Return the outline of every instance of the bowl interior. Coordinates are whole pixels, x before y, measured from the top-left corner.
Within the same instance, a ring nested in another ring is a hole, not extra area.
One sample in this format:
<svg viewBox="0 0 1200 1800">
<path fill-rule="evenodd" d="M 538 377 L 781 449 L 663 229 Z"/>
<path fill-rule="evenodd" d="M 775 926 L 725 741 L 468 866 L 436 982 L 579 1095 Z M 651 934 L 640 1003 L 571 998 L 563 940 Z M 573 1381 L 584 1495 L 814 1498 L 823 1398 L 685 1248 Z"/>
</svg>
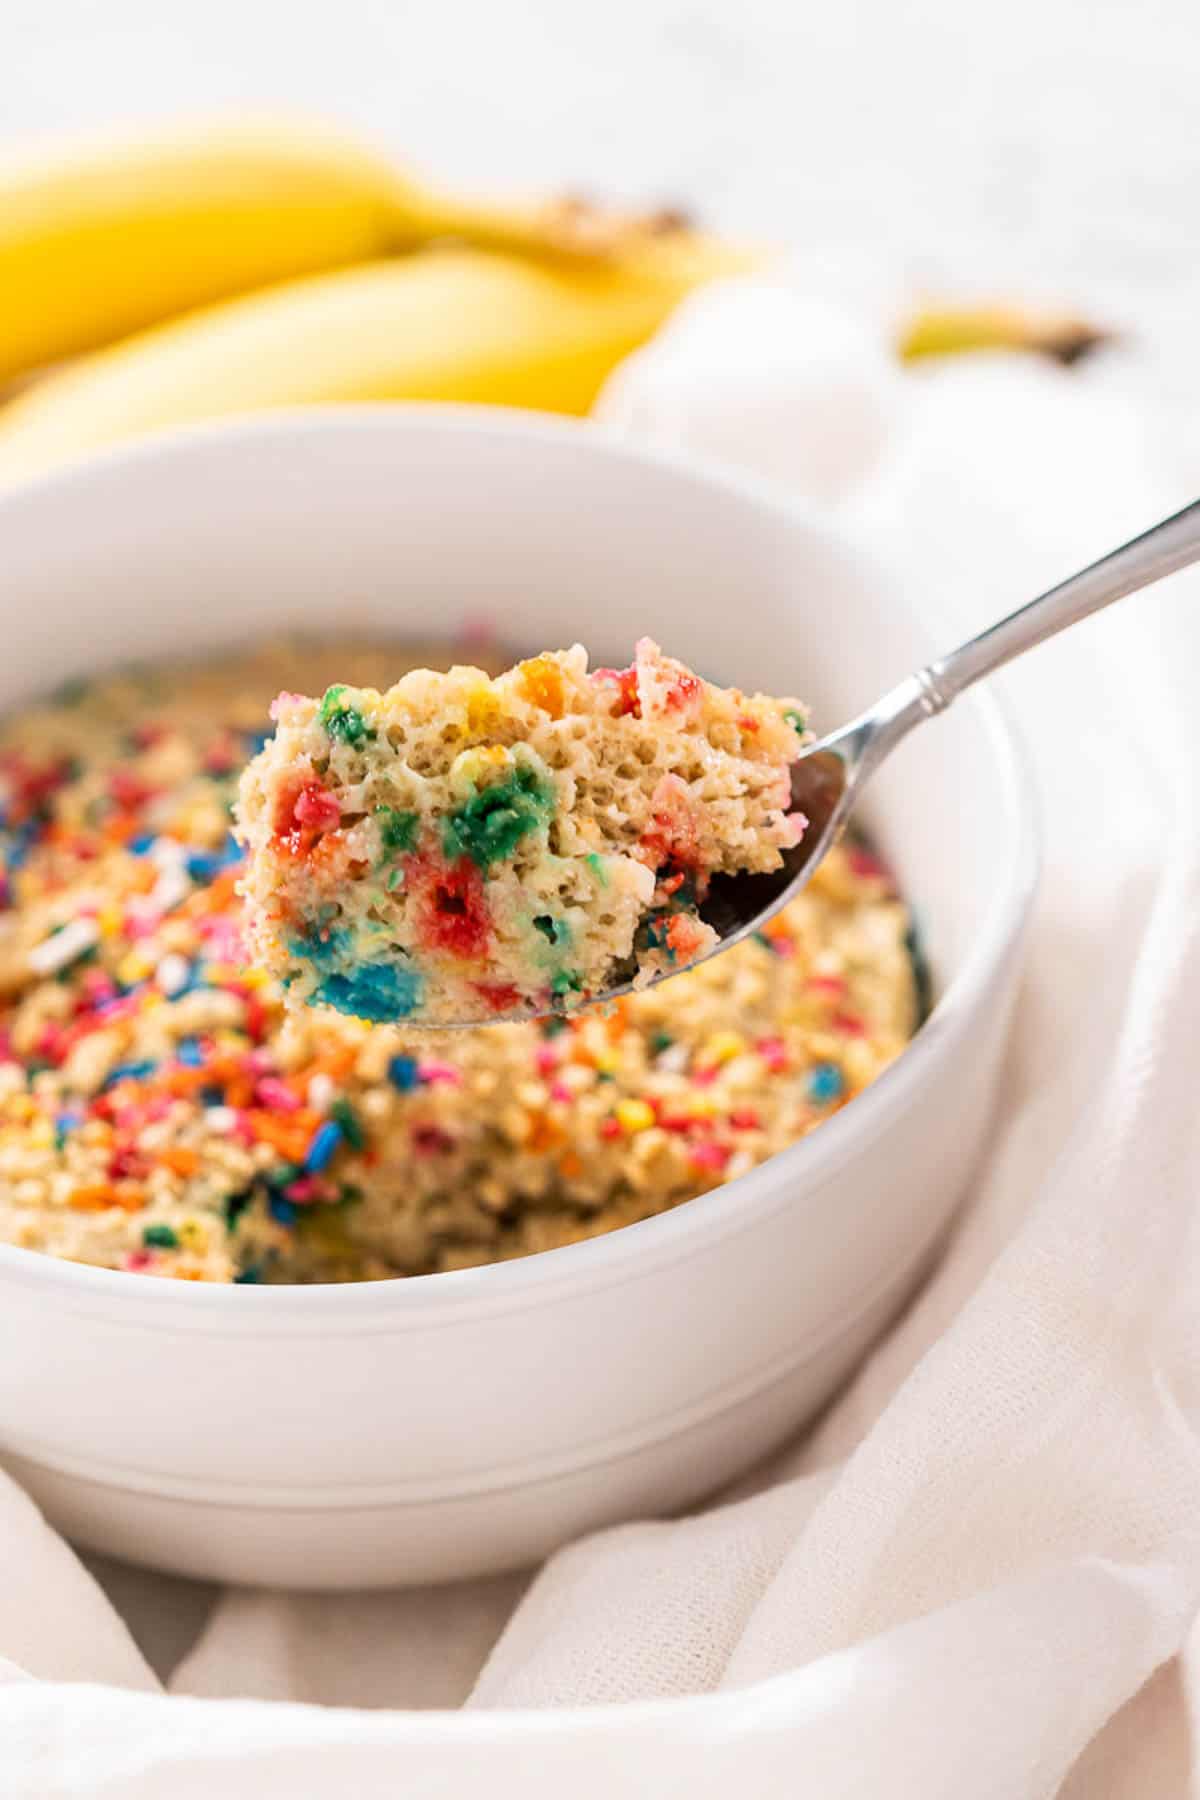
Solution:
<svg viewBox="0 0 1200 1800">
<path fill-rule="evenodd" d="M 820 730 L 842 721 L 935 649 L 879 571 L 799 511 L 740 482 L 618 448 L 593 429 L 475 411 L 390 408 L 284 418 L 211 429 L 115 456 L 0 498 L 4 622 L 13 651 L 0 666 L 0 709 L 103 665 L 203 652 L 285 627 L 437 639 L 486 620 L 503 643 L 530 650 L 582 640 L 600 661 L 628 660 L 635 639 L 646 632 L 714 678 L 804 697 Z M 897 869 L 930 948 L 936 989 L 945 987 L 1010 885 L 1012 835 L 1020 827 L 1010 754 L 989 708 L 970 701 L 908 741 L 876 780 L 865 821 Z"/>
</svg>

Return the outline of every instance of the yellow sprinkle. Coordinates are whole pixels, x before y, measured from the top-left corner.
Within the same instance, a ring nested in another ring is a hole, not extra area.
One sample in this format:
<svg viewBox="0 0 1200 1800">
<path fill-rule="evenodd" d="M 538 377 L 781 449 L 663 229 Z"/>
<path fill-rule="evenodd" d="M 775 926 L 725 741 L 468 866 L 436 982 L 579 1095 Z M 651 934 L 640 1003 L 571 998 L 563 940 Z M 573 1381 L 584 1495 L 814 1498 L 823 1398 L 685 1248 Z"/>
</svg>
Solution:
<svg viewBox="0 0 1200 1800">
<path fill-rule="evenodd" d="M 122 921 L 122 910 L 117 906 L 110 903 L 99 907 L 97 914 L 97 921 L 101 934 L 106 937 L 114 935 L 119 929 Z"/>
<path fill-rule="evenodd" d="M 149 976 L 153 966 L 140 952 L 130 951 L 118 964 L 116 970 L 117 979 L 124 986 L 135 985 Z"/>
<path fill-rule="evenodd" d="M 241 984 L 251 989 L 261 989 L 269 983 L 270 978 L 264 970 L 256 968 L 247 968 L 239 972 L 239 980 Z"/>
<path fill-rule="evenodd" d="M 187 1219 L 177 1227 L 177 1235 L 181 1246 L 189 1250 L 202 1254 L 208 1248 L 208 1234 L 206 1228 L 197 1220 Z"/>
<path fill-rule="evenodd" d="M 727 1030 L 713 1033 L 700 1048 L 698 1060 L 703 1064 L 712 1065 L 727 1062 L 743 1053 L 746 1048 L 746 1040 L 739 1033 Z"/>
<path fill-rule="evenodd" d="M 623 1099 L 617 1103 L 615 1111 L 618 1122 L 626 1133 L 631 1134 L 647 1129 L 655 1123 L 654 1111 L 646 1101 L 635 1099 Z"/>
<path fill-rule="evenodd" d="M 486 684 L 480 684 L 477 688 L 473 689 L 467 697 L 466 706 L 468 728 L 474 732 L 486 731 L 496 720 L 500 711 L 499 701 Z"/>
<path fill-rule="evenodd" d="M 617 1052 L 610 1048 L 606 1047 L 594 1052 L 593 1057 L 594 1065 L 597 1071 L 603 1074 L 615 1074 L 620 1066 L 620 1058 Z"/>
<path fill-rule="evenodd" d="M 719 1103 L 712 1097 L 705 1095 L 696 1095 L 689 1100 L 688 1109 L 691 1116 L 698 1119 L 715 1117 L 721 1109 Z"/>
</svg>

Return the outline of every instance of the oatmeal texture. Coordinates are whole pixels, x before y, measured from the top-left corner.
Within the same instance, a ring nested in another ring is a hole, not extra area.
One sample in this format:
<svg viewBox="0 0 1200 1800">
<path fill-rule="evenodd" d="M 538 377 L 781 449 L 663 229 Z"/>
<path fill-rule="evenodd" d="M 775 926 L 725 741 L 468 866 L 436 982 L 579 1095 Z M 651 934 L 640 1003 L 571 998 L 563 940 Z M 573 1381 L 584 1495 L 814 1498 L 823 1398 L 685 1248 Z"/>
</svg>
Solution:
<svg viewBox="0 0 1200 1800">
<path fill-rule="evenodd" d="M 240 770 L 271 733 L 268 707 L 279 690 L 321 692 L 332 679 L 365 686 L 396 670 L 395 646 L 269 644 L 220 663 L 111 676 L 14 717 L 0 731 L 0 1239 L 51 1254 L 138 1273 L 223 1282 L 346 1280 L 449 1270 L 551 1248 L 642 1219 L 745 1172 L 843 1107 L 897 1055 L 914 1029 L 916 1006 L 907 914 L 884 867 L 861 845 L 835 850 L 806 892 L 756 940 L 603 1011 L 446 1034 L 364 1022 L 322 1008 L 285 1011 L 279 985 L 248 958 L 231 811 Z M 429 648 L 409 652 L 415 664 L 438 660 Z"/>
<path fill-rule="evenodd" d="M 715 931 L 697 915 L 712 875 L 774 871 L 802 832 L 804 820 L 790 810 L 790 771 L 805 738 L 800 703 L 715 687 L 643 638 L 628 669 L 590 668 L 582 646 L 529 658 L 494 679 L 477 667 L 410 671 L 386 692 L 336 683 L 319 700 L 284 691 L 271 709 L 277 730 L 241 781 L 237 830 L 249 853 L 244 885 L 256 962 L 280 981 L 290 1005 L 321 1004 L 375 1021 L 444 1024 L 566 1013 L 613 987 L 686 966 L 718 943 Z"/>
</svg>

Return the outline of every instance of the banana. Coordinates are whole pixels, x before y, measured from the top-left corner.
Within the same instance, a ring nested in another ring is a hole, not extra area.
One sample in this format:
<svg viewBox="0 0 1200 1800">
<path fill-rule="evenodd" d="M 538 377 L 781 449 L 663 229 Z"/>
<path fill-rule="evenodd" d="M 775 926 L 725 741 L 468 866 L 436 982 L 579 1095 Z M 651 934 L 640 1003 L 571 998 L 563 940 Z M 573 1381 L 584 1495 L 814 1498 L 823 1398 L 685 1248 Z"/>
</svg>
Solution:
<svg viewBox="0 0 1200 1800">
<path fill-rule="evenodd" d="M 900 333 L 896 352 L 905 361 L 970 351 L 1005 350 L 1038 353 L 1069 365 L 1108 339 L 1108 334 L 1086 323 L 1076 315 L 1023 308 L 1013 305 L 983 303 L 926 307 L 913 314 Z"/>
<path fill-rule="evenodd" d="M 126 341 L 37 382 L 0 411 L 0 477 L 18 478 L 110 443 L 179 424 L 257 410 L 338 402 L 402 399 L 492 403 L 583 415 L 615 363 L 651 336 L 680 299 L 700 282 L 747 266 L 747 254 L 676 229 L 609 260 L 567 263 L 468 248 L 443 247 L 286 284 L 209 309 Z"/>
<path fill-rule="evenodd" d="M 127 138 L 107 138 L 0 161 L 0 386 L 39 367 L 94 349 L 180 313 L 287 279 L 367 261 L 444 237 L 544 254 L 601 258 L 619 252 L 627 240 L 653 231 L 654 220 L 602 212 L 569 200 L 508 207 L 474 202 L 432 190 L 356 143 L 319 126 L 268 121 L 200 124 Z"/>
</svg>

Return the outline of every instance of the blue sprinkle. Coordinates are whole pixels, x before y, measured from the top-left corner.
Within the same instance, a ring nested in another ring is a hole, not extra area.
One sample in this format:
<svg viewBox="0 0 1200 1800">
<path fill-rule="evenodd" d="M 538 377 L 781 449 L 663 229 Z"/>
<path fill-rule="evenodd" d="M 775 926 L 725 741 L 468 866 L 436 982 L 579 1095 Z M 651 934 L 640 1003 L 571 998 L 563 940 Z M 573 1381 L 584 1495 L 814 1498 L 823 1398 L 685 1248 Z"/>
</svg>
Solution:
<svg viewBox="0 0 1200 1800">
<path fill-rule="evenodd" d="M 104 1089 L 108 1089 L 124 1079 L 142 1080 L 157 1068 L 157 1062 L 153 1059 L 138 1061 L 132 1061 L 116 1065 L 109 1073 L 102 1085 Z"/>
<path fill-rule="evenodd" d="M 259 1284 L 262 1280 L 262 1272 L 259 1266 L 251 1264 L 239 1273 L 233 1277 L 235 1284 Z"/>
<path fill-rule="evenodd" d="M 200 1101 L 207 1106 L 223 1105 L 225 1101 L 224 1089 L 220 1085 L 211 1084 L 200 1088 Z"/>
<path fill-rule="evenodd" d="M 183 1065 L 189 1067 L 199 1067 L 203 1064 L 204 1056 L 198 1039 L 193 1036 L 178 1039 L 175 1053 L 178 1061 Z"/>
<path fill-rule="evenodd" d="M 268 1208 L 272 1218 L 282 1225 L 287 1226 L 293 1225 L 298 1213 L 298 1208 L 296 1204 L 279 1195 L 273 1193 L 268 1196 Z"/>
<path fill-rule="evenodd" d="M 259 754 L 264 748 L 273 735 L 271 730 L 246 732 L 245 735 L 249 757 Z"/>
<path fill-rule="evenodd" d="M 146 833 L 133 837 L 128 841 L 127 848 L 134 855 L 143 856 L 148 853 L 157 840 L 154 833 Z"/>
<path fill-rule="evenodd" d="M 292 939 L 288 946 L 289 953 L 298 960 L 310 962 L 317 971 L 326 972 L 334 970 L 338 963 L 345 959 L 350 947 L 350 932 L 343 928 L 334 928 L 322 934 L 315 930 L 310 930 Z"/>
<path fill-rule="evenodd" d="M 409 1017 L 421 1005 L 422 981 L 414 971 L 383 962 L 360 965 L 352 974 L 330 973 L 324 978 L 313 997 L 314 1002 L 326 1004 L 346 1014 L 376 1023 L 390 1022 Z"/>
<path fill-rule="evenodd" d="M 815 1066 L 810 1075 L 808 1085 L 809 1096 L 815 1103 L 822 1104 L 837 1098 L 842 1092 L 844 1085 L 844 1077 L 842 1071 L 836 1064 L 825 1062 Z"/>
<path fill-rule="evenodd" d="M 392 1086 L 401 1092 L 409 1092 L 419 1085 L 419 1068 L 416 1058 L 401 1054 L 393 1057 L 388 1063 L 388 1076 Z"/>
<path fill-rule="evenodd" d="M 306 1172 L 314 1174 L 324 1172 L 342 1141 L 343 1135 L 340 1125 L 331 1120 L 327 1120 L 318 1128 L 309 1146 L 304 1162 Z"/>
</svg>

